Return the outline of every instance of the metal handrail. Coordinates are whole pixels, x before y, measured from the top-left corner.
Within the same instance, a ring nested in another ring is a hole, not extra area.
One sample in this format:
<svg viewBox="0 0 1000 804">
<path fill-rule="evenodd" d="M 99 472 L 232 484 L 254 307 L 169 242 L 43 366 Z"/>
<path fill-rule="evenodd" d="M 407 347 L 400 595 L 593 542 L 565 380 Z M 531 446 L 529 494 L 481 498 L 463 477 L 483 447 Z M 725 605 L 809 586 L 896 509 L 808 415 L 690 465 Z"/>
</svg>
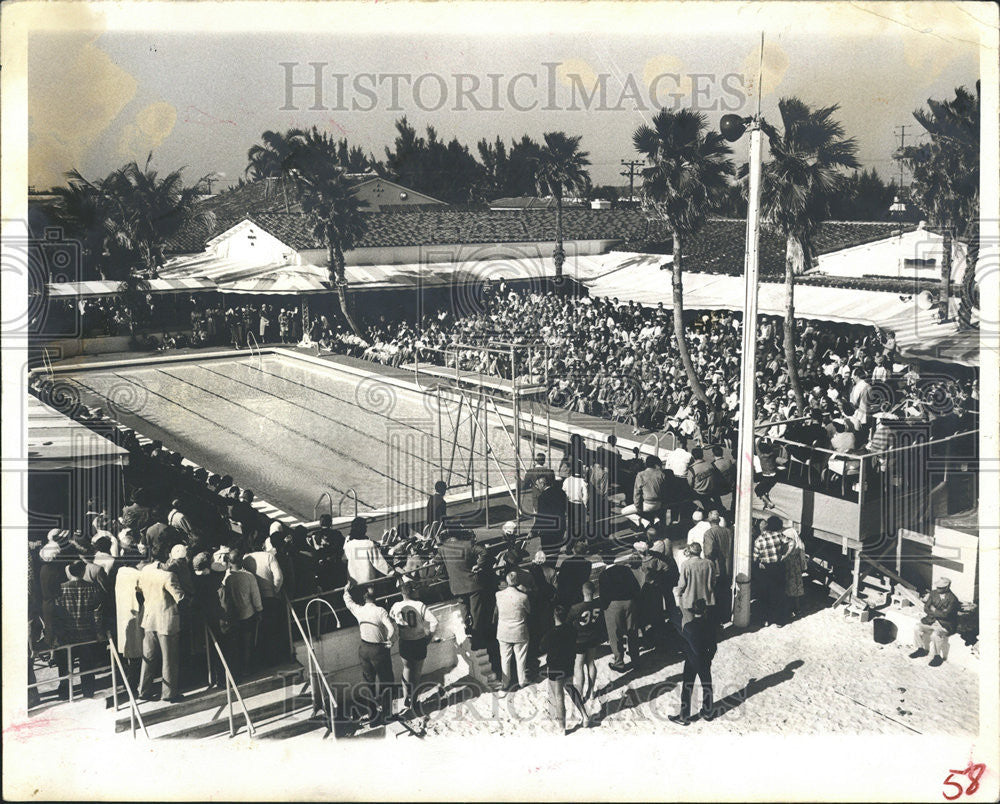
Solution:
<svg viewBox="0 0 1000 804">
<path fill-rule="evenodd" d="M 150 739 L 148 732 L 141 715 L 138 704 L 134 696 L 125 671 L 113 642 L 109 636 L 108 646 L 111 657 L 111 677 L 114 706 L 116 713 L 119 708 L 117 679 L 115 674 L 120 672 L 125 690 L 128 698 L 130 710 L 130 726 L 133 739 L 135 739 L 137 721 L 146 739 Z"/>
<path fill-rule="evenodd" d="M 303 628 L 300 620 L 286 594 L 285 600 L 288 611 L 303 640 L 309 662 L 310 678 L 310 688 L 313 694 L 313 705 L 315 710 L 316 694 L 316 688 L 313 684 L 313 679 L 318 675 L 320 681 L 319 696 L 325 707 L 328 718 L 330 732 L 335 735 L 334 716 L 334 711 L 338 705 L 313 648 L 309 637 Z M 330 702 L 326 705 L 324 698 Z"/>
<path fill-rule="evenodd" d="M 348 488 L 342 495 L 338 503 L 338 519 L 341 515 L 343 501 L 349 495 L 353 498 L 354 504 L 354 517 L 358 517 L 358 499 L 356 490 L 353 488 Z"/>
<path fill-rule="evenodd" d="M 43 347 L 43 362 L 45 369 L 51 382 L 54 378 L 54 373 L 51 362 L 49 356 L 47 347 Z"/>
<path fill-rule="evenodd" d="M 226 681 L 226 688 L 230 736 L 235 736 L 236 731 L 234 724 L 232 697 L 233 692 L 243 711 L 247 726 L 249 736 L 254 737 L 256 730 L 250 716 L 249 711 L 232 674 L 217 639 L 211 629 L 206 622 L 205 627 L 206 635 L 210 638 L 222 665 Z"/>
<path fill-rule="evenodd" d="M 328 503 L 327 508 L 329 514 L 332 518 L 332 496 L 327 490 L 321 493 L 314 506 L 313 520 L 318 519 L 317 512 L 324 498 L 326 498 Z"/>
<path fill-rule="evenodd" d="M 654 432 L 647 435 L 640 443 L 640 453 L 648 440 L 654 439 L 655 456 L 659 458 L 660 456 L 660 435 L 658 432 Z"/>
<path fill-rule="evenodd" d="M 37 681 L 26 685 L 26 689 L 36 689 L 41 686 L 49 684 L 53 681 L 67 681 L 69 703 L 74 701 L 73 680 L 78 675 L 82 676 L 84 672 L 77 673 L 74 669 L 72 649 L 80 646 L 101 644 L 101 640 L 88 640 L 78 642 L 58 645 L 40 650 L 39 653 L 51 652 L 54 656 L 56 650 L 65 650 L 67 654 L 67 672 L 65 676 L 59 675 L 54 678 L 48 678 L 42 681 Z M 107 667 L 101 666 L 88 670 L 86 674 L 94 674 L 110 668 L 110 663 Z"/>
<path fill-rule="evenodd" d="M 323 603 L 329 608 L 334 617 L 338 630 L 342 628 L 342 624 L 334 608 L 330 602 L 321 596 L 317 596 L 309 600 L 304 609 L 303 613 L 308 637 L 311 644 L 312 638 L 311 627 L 309 621 L 309 611 L 311 606 L 315 603 Z"/>
</svg>

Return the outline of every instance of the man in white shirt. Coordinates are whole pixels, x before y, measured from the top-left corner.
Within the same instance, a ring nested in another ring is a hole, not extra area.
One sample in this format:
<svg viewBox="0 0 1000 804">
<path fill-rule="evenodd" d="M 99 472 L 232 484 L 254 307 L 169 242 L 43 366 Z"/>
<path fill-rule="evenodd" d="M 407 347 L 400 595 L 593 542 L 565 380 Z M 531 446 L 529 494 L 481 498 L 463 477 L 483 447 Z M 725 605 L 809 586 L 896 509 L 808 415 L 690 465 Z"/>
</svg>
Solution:
<svg viewBox="0 0 1000 804">
<path fill-rule="evenodd" d="M 283 654 L 287 646 L 287 630 L 284 626 L 284 607 L 281 599 L 284 577 L 275 552 L 273 548 L 247 554 L 243 560 L 243 567 L 254 575 L 258 584 L 263 609 L 259 642 L 263 659 L 273 665 L 286 658 Z"/>
<path fill-rule="evenodd" d="M 685 478 L 692 459 L 692 454 L 685 449 L 683 442 L 676 449 L 668 451 L 663 456 L 663 464 L 665 469 L 670 469 L 676 477 Z"/>
<path fill-rule="evenodd" d="M 855 382 L 850 393 L 850 402 L 856 409 L 854 416 L 852 417 L 859 427 L 864 427 L 868 422 L 870 411 L 870 393 L 871 387 L 864 375 L 863 369 L 859 368 L 854 371 Z"/>
<path fill-rule="evenodd" d="M 404 582 L 399 586 L 403 598 L 392 605 L 389 612 L 390 618 L 399 630 L 399 651 L 403 666 L 402 673 L 404 692 L 404 709 L 416 707 L 423 664 L 427 654 L 427 646 L 438 626 L 438 620 L 426 605 L 415 598 L 413 583 Z"/>
<path fill-rule="evenodd" d="M 705 520 L 702 511 L 696 509 L 691 516 L 694 523 L 693 527 L 689 530 L 687 541 L 688 545 L 695 543 L 699 544 L 704 550 L 704 539 L 705 533 L 713 526 L 709 522 Z"/>
<path fill-rule="evenodd" d="M 367 695 L 362 695 L 361 702 L 369 712 L 365 719 L 375 726 L 383 724 L 392 714 L 392 691 L 394 679 L 390 653 L 390 647 L 396 632 L 395 626 L 387 611 L 376 603 L 374 588 L 369 585 L 364 588 L 363 605 L 358 605 L 352 596 L 354 585 L 350 580 L 343 596 L 346 607 L 358 622 L 360 639 L 359 654 L 363 677 L 368 686 Z"/>
<path fill-rule="evenodd" d="M 381 577 L 391 575 L 392 571 L 377 545 L 367 537 L 367 521 L 361 517 L 356 517 L 352 522 L 348 539 L 344 549 L 345 560 L 347 564 L 348 575 L 358 584 L 368 583 Z"/>
<path fill-rule="evenodd" d="M 497 638 L 500 649 L 502 676 L 502 688 L 504 692 L 515 691 L 519 686 L 512 681 L 510 673 L 510 662 L 513 657 L 516 662 L 518 678 L 522 686 L 527 682 L 527 664 L 529 635 L 528 620 L 531 609 L 528 595 L 517 585 L 518 573 L 511 571 L 506 576 L 506 587 L 496 594 Z"/>
</svg>

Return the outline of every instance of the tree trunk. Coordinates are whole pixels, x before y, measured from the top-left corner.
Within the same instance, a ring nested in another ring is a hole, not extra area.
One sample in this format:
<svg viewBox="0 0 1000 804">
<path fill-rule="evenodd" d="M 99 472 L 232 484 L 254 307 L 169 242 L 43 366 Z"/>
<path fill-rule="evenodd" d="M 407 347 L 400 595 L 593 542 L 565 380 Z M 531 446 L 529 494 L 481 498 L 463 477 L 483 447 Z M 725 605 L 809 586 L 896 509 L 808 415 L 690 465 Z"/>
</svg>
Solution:
<svg viewBox="0 0 1000 804">
<path fill-rule="evenodd" d="M 788 373 L 790 387 L 793 392 L 800 416 L 806 414 L 806 406 L 799 379 L 795 347 L 794 288 L 795 276 L 804 270 L 805 249 L 800 241 L 790 234 L 786 240 L 785 288 L 786 294 L 786 303 L 783 327 L 785 362 Z"/>
<path fill-rule="evenodd" d="M 678 352 L 687 375 L 689 387 L 699 401 L 703 402 L 707 406 L 709 401 L 696 373 L 687 348 L 683 317 L 682 260 L 682 242 L 681 237 L 675 230 L 673 237 L 672 281 L 673 307 L 673 322 Z"/>
<path fill-rule="evenodd" d="M 556 234 L 557 242 L 555 252 L 554 250 L 555 275 L 557 279 L 561 279 L 563 272 L 563 267 L 565 256 L 563 241 L 562 206 L 562 200 L 561 195 L 556 195 Z"/>
<path fill-rule="evenodd" d="M 344 256 L 339 246 L 335 245 L 330 248 L 331 278 L 334 282 L 342 314 L 356 336 L 363 338 L 363 334 L 357 325 L 350 311 L 348 300 L 347 283 L 345 275 Z"/>
<path fill-rule="evenodd" d="M 946 225 L 943 229 L 942 254 L 940 289 L 940 300 L 942 311 L 942 320 L 948 321 L 950 313 L 950 292 L 952 265 L 952 232 L 950 226 Z"/>
</svg>

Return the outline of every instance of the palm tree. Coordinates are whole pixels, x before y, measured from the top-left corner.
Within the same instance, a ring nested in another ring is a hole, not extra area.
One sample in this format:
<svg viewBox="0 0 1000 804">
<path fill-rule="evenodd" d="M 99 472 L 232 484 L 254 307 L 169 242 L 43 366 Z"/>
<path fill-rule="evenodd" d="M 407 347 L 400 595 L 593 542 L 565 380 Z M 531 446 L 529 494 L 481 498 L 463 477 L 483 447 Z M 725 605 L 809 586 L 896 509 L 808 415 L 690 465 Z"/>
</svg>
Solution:
<svg viewBox="0 0 1000 804">
<path fill-rule="evenodd" d="M 262 144 L 252 145 L 247 154 L 248 164 L 245 172 L 251 179 L 268 181 L 276 179 L 280 182 L 283 196 L 286 214 L 290 211 L 286 185 L 286 179 L 298 156 L 307 142 L 307 133 L 301 129 L 293 128 L 285 132 L 265 131 L 261 136 Z"/>
<path fill-rule="evenodd" d="M 726 200 L 734 167 L 728 156 L 733 152 L 719 133 L 707 130 L 705 114 L 684 109 L 674 112 L 663 108 L 653 119 L 653 127 L 642 125 L 633 133 L 633 142 L 636 150 L 646 158 L 647 166 L 641 171 L 644 205 L 656 212 L 671 228 L 673 241 L 672 260 L 673 322 L 677 347 L 692 391 L 698 399 L 707 405 L 708 399 L 693 366 L 687 347 L 683 319 L 683 291 L 682 284 L 684 239 L 697 233 L 705 222 L 709 213 Z"/>
<path fill-rule="evenodd" d="M 952 261 L 952 236 L 956 230 L 962 237 L 977 223 L 979 202 L 980 84 L 977 80 L 975 95 L 963 87 L 957 88 L 955 98 L 947 101 L 927 100 L 929 110 L 916 110 L 913 115 L 930 137 L 930 142 L 906 147 L 901 152 L 901 156 L 912 172 L 911 195 L 942 229 L 943 243 L 940 298 L 944 316 L 948 317 Z M 967 258 L 966 273 L 974 270 L 972 260 Z"/>
<path fill-rule="evenodd" d="M 140 302 L 148 286 L 146 275 L 154 276 L 163 262 L 163 249 L 166 242 L 191 220 L 201 219 L 209 229 L 214 225 L 213 214 L 200 212 L 196 206 L 201 180 L 190 186 L 184 186 L 180 169 L 162 178 L 150 167 L 152 153 L 142 168 L 134 161 L 114 171 L 102 180 L 91 182 L 74 169 L 67 174 L 69 189 L 60 193 L 61 208 L 69 214 L 68 200 L 80 201 L 75 211 L 81 216 L 76 223 L 88 226 L 89 246 L 97 255 L 96 264 L 103 277 L 121 281 L 120 296 L 128 314 L 130 330 L 135 333 Z"/>
<path fill-rule="evenodd" d="M 352 316 L 348 303 L 345 270 L 344 251 L 355 247 L 367 230 L 367 221 L 359 206 L 359 201 L 352 186 L 346 181 L 344 168 L 329 159 L 309 158 L 300 160 L 300 165 L 291 169 L 301 201 L 303 211 L 311 222 L 314 235 L 328 247 L 330 280 L 335 287 L 344 317 L 356 335 L 362 335 Z"/>
<path fill-rule="evenodd" d="M 588 152 L 579 151 L 580 136 L 570 137 L 561 131 L 544 133 L 544 143 L 538 155 L 535 176 L 539 193 L 550 195 L 556 200 L 556 231 L 557 243 L 554 252 L 554 257 L 557 279 L 562 277 L 565 254 L 563 243 L 562 214 L 562 203 L 565 192 L 570 191 L 585 193 L 589 191 L 590 178 L 585 166 L 590 165 Z"/>
<path fill-rule="evenodd" d="M 813 240 L 822 221 L 828 217 L 831 201 L 846 179 L 841 171 L 860 167 L 856 157 L 856 140 L 844 137 L 844 128 L 833 116 L 840 106 L 835 105 L 813 109 L 795 96 L 778 101 L 782 123 L 782 133 L 762 120 L 762 129 L 768 135 L 771 157 L 762 172 L 761 209 L 764 224 L 780 232 L 786 239 L 785 279 L 786 303 L 783 332 L 785 359 L 790 383 L 800 414 L 806 410 L 797 370 L 794 323 L 794 278 L 803 273 L 813 257 Z"/>
</svg>

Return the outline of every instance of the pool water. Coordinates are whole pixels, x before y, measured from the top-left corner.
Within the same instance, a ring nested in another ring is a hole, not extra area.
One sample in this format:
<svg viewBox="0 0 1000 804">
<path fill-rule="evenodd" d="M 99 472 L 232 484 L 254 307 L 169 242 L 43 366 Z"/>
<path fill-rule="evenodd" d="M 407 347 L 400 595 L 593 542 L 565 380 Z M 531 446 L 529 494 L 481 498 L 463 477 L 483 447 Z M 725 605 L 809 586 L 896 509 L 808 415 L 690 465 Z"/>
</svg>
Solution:
<svg viewBox="0 0 1000 804">
<path fill-rule="evenodd" d="M 85 404 L 102 406 L 116 420 L 213 472 L 232 475 L 237 485 L 302 520 L 312 520 L 317 502 L 324 492 L 331 494 L 335 516 L 340 498 L 349 487 L 356 491 L 361 512 L 425 500 L 437 479 L 450 479 L 452 485 L 462 484 L 470 473 L 479 491 L 489 475 L 490 486 L 502 485 L 500 469 L 513 484 L 513 448 L 491 409 L 490 442 L 495 454 L 487 469 L 479 437 L 475 455 L 470 455 L 471 425 L 466 404 L 456 427 L 459 410 L 454 399 L 441 405 L 445 441 L 439 449 L 437 395 L 390 386 L 375 377 L 360 377 L 338 369 L 273 355 L 172 362 L 70 372 L 60 380 L 76 387 Z M 353 503 L 345 499 L 342 514 L 353 513 Z M 315 513 L 326 511 L 325 503 Z"/>
</svg>

